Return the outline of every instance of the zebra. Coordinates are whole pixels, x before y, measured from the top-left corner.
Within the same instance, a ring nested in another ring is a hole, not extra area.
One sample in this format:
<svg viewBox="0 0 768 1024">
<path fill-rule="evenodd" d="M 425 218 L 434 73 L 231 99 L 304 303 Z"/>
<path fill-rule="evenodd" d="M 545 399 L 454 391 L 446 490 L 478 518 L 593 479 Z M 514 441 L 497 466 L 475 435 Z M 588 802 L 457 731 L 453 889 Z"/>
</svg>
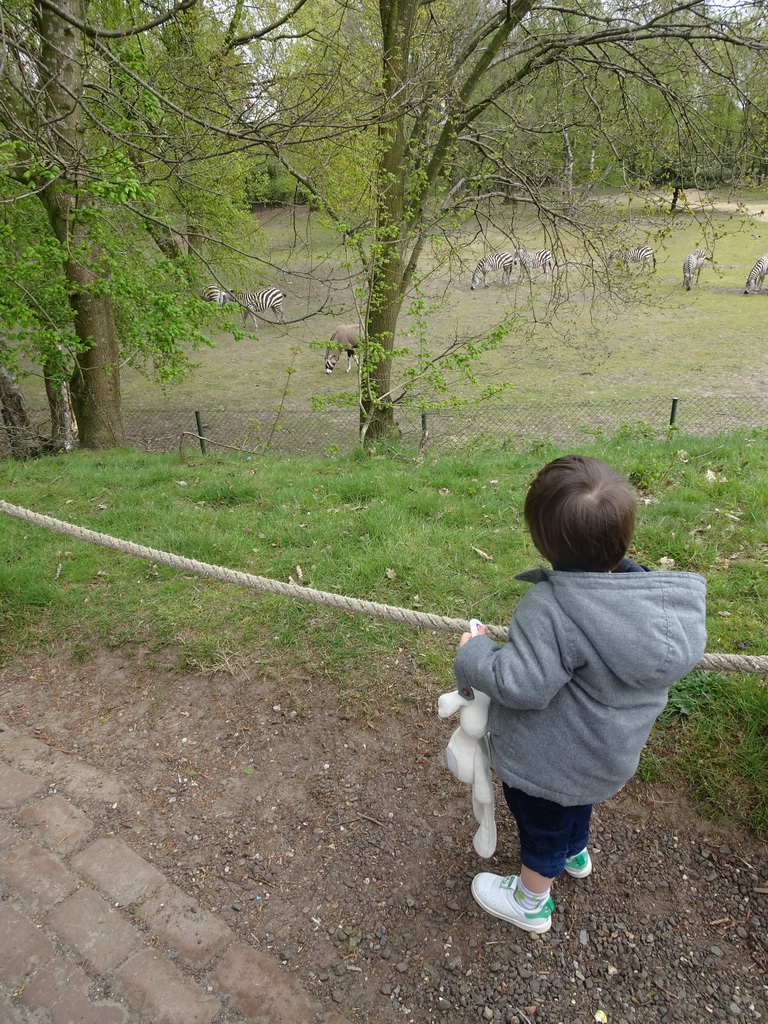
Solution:
<svg viewBox="0 0 768 1024">
<path fill-rule="evenodd" d="M 336 327 L 331 337 L 325 353 L 325 367 L 326 373 L 331 374 L 340 357 L 342 351 L 346 351 L 347 359 L 347 371 L 349 373 L 353 357 L 359 369 L 360 365 L 356 350 L 360 342 L 361 330 L 359 324 L 343 324 Z"/>
<path fill-rule="evenodd" d="M 744 294 L 750 294 L 761 290 L 766 273 L 768 273 L 768 253 L 759 258 L 752 269 L 747 279 L 745 287 Z"/>
<path fill-rule="evenodd" d="M 208 302 L 212 302 L 220 306 L 222 306 L 230 302 L 234 301 L 233 293 L 217 285 L 209 285 L 199 291 L 199 295 L 202 300 Z"/>
<path fill-rule="evenodd" d="M 656 266 L 656 260 L 654 252 L 648 245 L 644 246 L 637 246 L 625 251 L 615 252 L 611 255 L 611 261 L 623 263 L 626 268 L 631 264 L 635 263 L 640 264 L 642 268 L 647 268 L 652 273 Z"/>
<path fill-rule="evenodd" d="M 482 276 L 483 287 L 488 287 L 487 275 L 492 271 L 502 270 L 502 283 L 505 285 L 509 284 L 510 275 L 514 262 L 514 256 L 507 252 L 499 252 L 485 255 L 477 264 L 472 277 L 471 290 L 475 290 Z"/>
<path fill-rule="evenodd" d="M 257 320 L 256 313 L 270 310 L 274 312 L 276 319 L 280 322 L 284 321 L 283 301 L 284 297 L 283 293 L 274 287 L 256 292 L 235 292 L 233 299 L 243 307 L 243 327 L 247 322 L 247 318 L 250 313 L 255 326 Z"/>
<path fill-rule="evenodd" d="M 687 255 L 683 263 L 683 284 L 686 290 L 691 290 L 693 282 L 694 274 L 696 275 L 696 283 L 698 284 L 700 273 L 706 261 L 712 259 L 702 249 L 696 249 Z"/>
<path fill-rule="evenodd" d="M 529 253 L 524 247 L 517 247 L 514 252 L 514 263 L 515 267 L 523 267 L 527 273 L 534 269 L 543 269 L 545 280 L 549 271 L 554 271 L 556 265 L 555 260 L 551 251 L 547 249 L 540 249 Z"/>
</svg>

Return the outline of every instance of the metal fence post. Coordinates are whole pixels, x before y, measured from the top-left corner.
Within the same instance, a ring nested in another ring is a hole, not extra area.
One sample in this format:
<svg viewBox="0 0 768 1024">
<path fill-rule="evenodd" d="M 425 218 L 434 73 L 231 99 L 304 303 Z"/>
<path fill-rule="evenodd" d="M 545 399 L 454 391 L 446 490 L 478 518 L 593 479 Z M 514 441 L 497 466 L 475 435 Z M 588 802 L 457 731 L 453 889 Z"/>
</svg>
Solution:
<svg viewBox="0 0 768 1024">
<path fill-rule="evenodd" d="M 198 410 L 194 412 L 197 428 L 197 432 L 202 453 L 206 455 L 206 448 L 201 414 Z"/>
<path fill-rule="evenodd" d="M 674 426 L 676 421 L 677 415 L 679 398 L 673 398 L 672 403 L 669 422 L 670 427 Z"/>
</svg>

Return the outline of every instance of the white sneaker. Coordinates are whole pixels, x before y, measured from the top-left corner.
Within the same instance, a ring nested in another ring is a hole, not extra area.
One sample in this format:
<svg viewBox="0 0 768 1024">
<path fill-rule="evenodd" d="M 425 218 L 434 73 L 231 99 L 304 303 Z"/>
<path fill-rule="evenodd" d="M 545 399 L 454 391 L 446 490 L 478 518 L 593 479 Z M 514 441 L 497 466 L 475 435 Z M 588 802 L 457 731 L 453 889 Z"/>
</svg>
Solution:
<svg viewBox="0 0 768 1024">
<path fill-rule="evenodd" d="M 551 915 L 554 908 L 554 901 L 549 897 L 540 909 L 531 911 L 524 909 L 517 893 L 518 876 L 503 877 L 490 873 L 484 872 L 475 875 L 472 884 L 472 894 L 476 902 L 487 912 L 496 917 L 507 921 L 526 931 L 538 933 L 544 933 L 551 928 Z"/>
<path fill-rule="evenodd" d="M 583 878 L 589 875 L 592 871 L 592 862 L 587 848 L 586 847 L 581 852 L 566 860 L 565 865 L 565 872 L 576 878 Z"/>
</svg>

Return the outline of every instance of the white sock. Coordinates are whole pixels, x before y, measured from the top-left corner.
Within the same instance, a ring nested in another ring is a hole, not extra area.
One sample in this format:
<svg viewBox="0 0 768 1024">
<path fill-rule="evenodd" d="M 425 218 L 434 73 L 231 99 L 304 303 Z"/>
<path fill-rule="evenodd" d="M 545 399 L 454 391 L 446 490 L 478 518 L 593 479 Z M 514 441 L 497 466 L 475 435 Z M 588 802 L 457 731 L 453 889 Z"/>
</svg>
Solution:
<svg viewBox="0 0 768 1024">
<path fill-rule="evenodd" d="M 541 909 L 549 897 L 550 893 L 550 887 L 544 893 L 534 893 L 527 889 L 523 883 L 521 878 L 518 877 L 515 896 L 517 901 L 519 902 L 524 910 L 533 911 Z"/>
</svg>

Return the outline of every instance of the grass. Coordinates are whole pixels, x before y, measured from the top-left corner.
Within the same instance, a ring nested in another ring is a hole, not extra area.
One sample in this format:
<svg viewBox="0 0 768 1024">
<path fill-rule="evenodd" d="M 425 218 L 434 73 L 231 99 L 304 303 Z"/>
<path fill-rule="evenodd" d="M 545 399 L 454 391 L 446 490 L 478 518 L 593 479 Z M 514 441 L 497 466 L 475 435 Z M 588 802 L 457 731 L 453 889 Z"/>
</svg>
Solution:
<svg viewBox="0 0 768 1024">
<path fill-rule="evenodd" d="M 482 445 L 420 462 L 405 451 L 387 458 L 360 453 L 336 458 L 302 459 L 191 454 L 159 456 L 134 451 L 84 452 L 27 463 L 0 462 L 0 493 L 8 502 L 140 544 L 267 577 L 409 608 L 503 624 L 526 588 L 511 577 L 540 561 L 523 527 L 521 508 L 526 486 L 538 467 L 561 452 L 548 444 L 521 449 Z M 180 665 L 218 668 L 254 662 L 276 676 L 287 664 L 338 689 L 340 703 L 395 710 L 406 704 L 432 705 L 437 694 L 450 686 L 455 638 L 247 590 L 133 558 L 0 515 L 0 619 L 6 659 L 64 644 L 84 660 L 104 644 L 144 653 L 170 646 L 180 653 Z M 768 654 L 768 551 L 763 523 L 768 520 L 768 439 L 764 431 L 704 439 L 675 436 L 671 442 L 626 435 L 579 448 L 610 461 L 633 480 L 644 498 L 632 554 L 644 564 L 698 571 L 708 578 L 709 651 Z M 701 805 L 768 835 L 764 680 L 741 675 L 725 677 L 696 673 L 674 691 L 667 718 L 657 727 L 643 763 L 644 775 L 684 776 Z"/>
<path fill-rule="evenodd" d="M 637 242 L 651 241 L 659 259 L 654 275 L 628 275 L 637 286 L 620 305 L 593 300 L 576 270 L 560 277 L 554 320 L 551 285 L 514 279 L 506 289 L 496 279 L 488 289 L 470 290 L 469 281 L 475 261 L 485 250 L 510 247 L 510 233 L 533 248 L 547 240 L 529 212 L 505 206 L 483 240 L 467 234 L 457 240 L 458 257 L 443 265 L 428 251 L 420 269 L 435 268 L 423 284 L 427 300 L 433 305 L 426 328 L 431 350 L 440 350 L 453 336 L 484 335 L 503 318 L 516 313 L 521 323 L 499 349 L 478 359 L 475 367 L 482 383 L 504 380 L 515 384 L 506 401 L 538 405 L 547 413 L 557 404 L 605 400 L 615 395 L 628 402 L 658 397 L 763 395 L 760 376 L 765 296 L 742 295 L 747 274 L 768 243 L 759 237 L 763 227 L 756 205 L 750 215 L 712 207 L 670 216 L 667 211 L 633 213 L 632 233 Z M 123 405 L 129 414 L 139 410 L 185 410 L 192 428 L 191 410 L 275 410 L 285 397 L 287 408 L 308 409 L 312 395 L 326 399 L 350 389 L 350 378 L 338 366 L 331 376 L 323 370 L 323 348 L 335 324 L 357 318 L 346 252 L 315 217 L 301 210 L 259 213 L 265 249 L 259 253 L 285 270 L 269 280 L 235 283 L 250 287 L 276 285 L 285 291 L 287 324 L 263 323 L 254 338 L 236 341 L 228 333 L 215 336 L 216 347 L 195 353 L 199 366 L 189 379 L 167 393 L 127 367 L 122 374 Z M 714 252 L 714 264 L 707 264 L 691 293 L 682 289 L 682 260 L 690 250 L 701 245 Z M 609 227 L 628 215 L 626 209 L 605 204 L 599 219 Z M 26 381 L 31 406 L 45 408 L 42 388 Z M 416 320 L 404 315 L 398 342 L 405 341 Z M 467 396 L 471 390 L 455 379 L 450 393 Z"/>
<path fill-rule="evenodd" d="M 648 779 L 670 770 L 685 780 L 695 805 L 703 812 L 724 822 L 743 822 L 761 836 L 768 836 L 768 759 L 766 755 L 768 736 L 768 689 L 763 681 L 747 676 L 732 676 L 694 671 L 672 689 L 668 706 L 658 722 L 644 755 L 643 775 Z"/>
<path fill-rule="evenodd" d="M 625 304 L 609 305 L 603 300 L 593 302 L 577 272 L 560 279 L 555 320 L 550 323 L 552 288 L 540 281 L 515 280 L 505 289 L 496 280 L 489 288 L 470 291 L 469 280 L 475 260 L 487 249 L 508 248 L 510 232 L 533 248 L 546 240 L 528 212 L 505 212 L 485 239 L 457 244 L 462 257 L 450 266 L 437 265 L 423 287 L 433 310 L 426 323 L 431 348 L 438 351 L 453 336 L 482 335 L 513 312 L 523 319 L 501 348 L 478 359 L 476 369 L 483 382 L 506 380 L 515 383 L 510 402 L 520 399 L 550 408 L 554 394 L 559 401 L 598 399 L 617 391 L 624 398 L 741 393 L 749 390 L 763 336 L 762 296 L 743 296 L 744 281 L 755 259 L 764 252 L 765 242 L 751 236 L 761 232 L 761 221 L 715 209 L 671 218 L 665 213 L 635 219 L 636 240 L 652 239 L 660 263 L 650 280 L 630 274 L 640 285 Z M 219 336 L 216 349 L 201 353 L 201 372 L 167 398 L 170 403 L 205 409 L 226 395 L 228 407 L 274 408 L 279 402 L 282 386 L 290 386 L 289 405 L 302 408 L 313 394 L 324 398 L 348 389 L 350 379 L 337 368 L 333 375 L 324 375 L 322 346 L 336 324 L 357 318 L 351 289 L 341 265 L 346 254 L 324 237 L 318 240 L 313 218 L 298 224 L 314 244 L 323 247 L 322 259 L 308 266 L 305 251 L 293 248 L 295 221 L 288 213 L 266 215 L 263 227 L 276 259 L 284 259 L 289 270 L 279 285 L 286 293 L 287 317 L 296 320 L 317 309 L 318 297 L 330 289 L 333 311 L 286 325 L 263 325 L 257 341 L 235 342 L 227 335 Z M 714 251 L 714 265 L 707 264 L 698 286 L 690 292 L 682 290 L 682 261 L 687 252 L 703 243 Z M 138 407 L 164 403 L 159 391 L 128 372 L 124 390 L 127 404 Z M 416 322 L 407 314 L 399 327 L 403 343 Z M 454 380 L 452 393 L 469 394 L 466 386 Z M 298 348 L 294 374 L 288 380 L 286 371 Z M 669 227 L 672 233 L 657 242 L 653 235 Z M 611 224 L 616 212 L 606 208 L 604 220 Z M 425 255 L 424 268 L 435 260 Z"/>
</svg>

